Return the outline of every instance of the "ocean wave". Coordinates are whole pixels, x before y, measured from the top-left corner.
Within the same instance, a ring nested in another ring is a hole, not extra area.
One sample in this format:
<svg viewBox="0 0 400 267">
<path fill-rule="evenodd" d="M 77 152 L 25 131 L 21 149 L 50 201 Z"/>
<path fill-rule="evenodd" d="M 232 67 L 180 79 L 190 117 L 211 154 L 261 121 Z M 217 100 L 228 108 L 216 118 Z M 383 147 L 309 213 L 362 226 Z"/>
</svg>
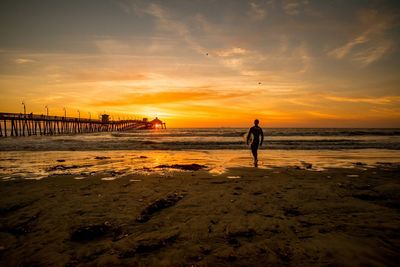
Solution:
<svg viewBox="0 0 400 267">
<path fill-rule="evenodd" d="M 298 136 L 348 136 L 400 136 L 400 129 L 392 129 L 388 128 L 380 129 L 356 129 L 334 128 L 264 128 L 264 135 L 277 137 L 278 136 L 291 136 L 289 137 Z M 170 129 L 166 131 L 160 131 L 156 132 L 152 131 L 131 131 L 115 133 L 112 134 L 113 137 L 130 137 L 153 138 L 157 139 L 162 138 L 169 138 L 190 136 L 205 137 L 242 137 L 246 134 L 248 129 L 242 128 L 237 128 L 229 129 L 224 128 L 222 129 Z"/>
<path fill-rule="evenodd" d="M 99 150 L 199 150 L 232 149 L 245 149 L 248 147 L 242 140 L 234 141 L 224 141 L 206 142 L 199 140 L 195 142 L 189 141 L 156 141 L 144 140 L 140 141 L 136 140 L 127 140 L 122 142 L 118 140 L 100 141 L 70 140 L 66 142 L 53 141 L 49 140 L 44 140 L 33 142 L 26 139 L 22 138 L 17 142 L 4 142 L 0 143 L 0 151 L 19 151 L 23 150 L 34 151 L 61 151 L 72 150 L 76 151 Z M 369 149 L 367 148 L 400 150 L 400 142 L 381 141 L 349 140 L 345 139 L 333 140 L 326 139 L 324 140 L 269 140 L 263 143 L 263 149 L 296 150 L 322 150 L 327 149 L 331 150 L 350 149 Z"/>
<path fill-rule="evenodd" d="M 194 150 L 237 149 L 247 149 L 243 135 L 247 132 L 245 128 L 221 128 L 219 129 L 171 129 L 155 131 L 146 130 L 138 131 L 96 133 L 90 134 L 59 136 L 41 136 L 0 138 L 0 151 L 21 151 L 26 150 L 35 151 L 58 151 L 75 150 L 79 151 L 96 150 L 181 150 L 190 149 Z M 331 150 L 346 149 L 365 149 L 370 148 L 400 150 L 400 129 L 315 129 L 311 128 L 301 129 L 266 128 L 264 146 L 268 149 L 291 150 L 318 150 L 327 149 Z"/>
</svg>

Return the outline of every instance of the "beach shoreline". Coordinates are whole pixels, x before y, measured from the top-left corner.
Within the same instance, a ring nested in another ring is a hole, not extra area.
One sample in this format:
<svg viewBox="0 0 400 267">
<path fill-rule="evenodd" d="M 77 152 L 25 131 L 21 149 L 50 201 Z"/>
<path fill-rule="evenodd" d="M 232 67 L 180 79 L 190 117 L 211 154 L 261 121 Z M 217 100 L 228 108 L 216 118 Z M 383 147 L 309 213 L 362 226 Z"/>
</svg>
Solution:
<svg viewBox="0 0 400 267">
<path fill-rule="evenodd" d="M 250 150 L 225 150 L 190 150 L 186 151 L 172 150 L 167 151 L 157 150 L 89 151 L 4 151 L 0 153 L 0 180 L 37 179 L 42 179 L 55 174 L 59 175 L 70 174 L 80 177 L 90 174 L 92 175 L 105 173 L 111 178 L 117 179 L 123 176 L 134 174 L 148 175 L 154 173 L 162 174 L 169 169 L 157 167 L 168 164 L 197 164 L 206 166 L 206 171 L 216 175 L 225 173 L 227 169 L 252 166 L 253 162 Z M 379 150 L 375 149 L 357 150 L 343 150 L 339 151 L 321 150 L 311 152 L 306 150 L 275 150 L 261 149 L 259 153 L 259 168 L 291 167 L 302 168 L 307 166 L 312 170 L 323 170 L 331 168 L 340 168 L 369 167 L 380 166 L 381 163 L 396 164 L 400 162 L 400 154 L 395 150 Z"/>
<path fill-rule="evenodd" d="M 48 265 L 71 266 L 186 266 L 190 265 L 207 266 L 263 266 L 267 265 L 314 266 L 326 265 L 337 266 L 396 266 L 400 246 L 399 227 L 400 184 L 398 180 L 399 165 L 392 162 L 375 166 L 356 165 L 352 168 L 333 168 L 320 171 L 308 170 L 304 167 L 279 167 L 260 169 L 247 167 L 231 168 L 220 174 L 212 174 L 205 170 L 169 171 L 146 174 L 134 173 L 107 180 L 108 174 L 104 173 L 86 174 L 54 174 L 40 180 L 19 179 L 3 181 L 0 187 L 0 265 L 39 266 Z"/>
</svg>

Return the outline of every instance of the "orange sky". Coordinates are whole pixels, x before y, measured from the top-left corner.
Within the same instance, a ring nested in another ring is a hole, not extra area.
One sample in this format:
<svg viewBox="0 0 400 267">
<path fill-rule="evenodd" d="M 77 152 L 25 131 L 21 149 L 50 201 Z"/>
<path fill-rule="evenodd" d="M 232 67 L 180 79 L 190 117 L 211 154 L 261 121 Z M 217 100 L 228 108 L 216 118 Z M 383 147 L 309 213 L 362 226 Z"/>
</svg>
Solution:
<svg viewBox="0 0 400 267">
<path fill-rule="evenodd" d="M 270 127 L 400 127 L 399 24 L 399 10 L 393 1 L 363 1 L 362 5 L 349 1 L 234 1 L 166 1 L 112 0 L 106 1 L 67 1 L 63 2 L 45 1 L 6 2 L 0 12 L 1 33 L 0 42 L 0 112 L 23 112 L 22 99 L 26 104 L 28 113 L 45 113 L 47 104 L 52 115 L 62 115 L 64 106 L 68 115 L 87 117 L 91 111 L 92 119 L 105 111 L 115 119 L 151 117 L 159 116 L 170 127 L 248 127 L 256 117 L 261 120 L 261 124 Z"/>
</svg>

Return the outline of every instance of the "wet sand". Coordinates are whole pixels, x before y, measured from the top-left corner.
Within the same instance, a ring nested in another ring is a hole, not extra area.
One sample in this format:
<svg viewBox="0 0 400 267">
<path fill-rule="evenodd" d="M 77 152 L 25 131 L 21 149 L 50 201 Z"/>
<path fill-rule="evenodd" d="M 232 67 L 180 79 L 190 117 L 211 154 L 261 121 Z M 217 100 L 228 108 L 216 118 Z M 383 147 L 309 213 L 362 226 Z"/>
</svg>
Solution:
<svg viewBox="0 0 400 267">
<path fill-rule="evenodd" d="M 232 168 L 220 175 L 213 175 L 204 170 L 141 174 L 130 174 L 114 180 L 105 181 L 107 174 L 83 175 L 53 175 L 41 180 L 12 180 L 0 182 L 0 266 L 7 266 L 252 266 L 397 266 L 400 255 L 400 182 L 398 178 L 400 166 L 395 164 L 383 164 L 369 168 L 361 164 L 352 169 L 329 169 L 322 171 L 306 170 L 302 167 L 283 167 L 268 169 L 242 168 Z"/>
</svg>

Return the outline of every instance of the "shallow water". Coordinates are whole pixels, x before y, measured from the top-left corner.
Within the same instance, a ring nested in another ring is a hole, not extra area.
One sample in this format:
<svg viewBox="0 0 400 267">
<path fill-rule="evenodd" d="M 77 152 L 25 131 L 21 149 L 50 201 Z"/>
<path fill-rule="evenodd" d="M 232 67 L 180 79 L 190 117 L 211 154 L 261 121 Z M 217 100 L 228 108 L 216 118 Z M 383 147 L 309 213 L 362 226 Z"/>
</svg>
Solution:
<svg viewBox="0 0 400 267">
<path fill-rule="evenodd" d="M 72 150 L 83 151 L 104 150 L 201 150 L 246 149 L 244 137 L 248 129 L 242 128 L 214 128 L 210 129 L 177 129 L 155 130 L 141 130 L 122 132 L 90 133 L 92 134 L 61 136 L 38 136 L 9 138 L 0 138 L 0 151 L 27 151 L 49 151 Z M 316 150 L 365 149 L 400 149 L 400 129 L 327 129 L 320 128 L 310 129 L 290 128 L 284 129 L 264 128 L 265 138 L 265 144 L 268 149 L 285 150 Z"/>
<path fill-rule="evenodd" d="M 115 151 L 51 151 L 47 152 L 13 151 L 0 153 L 0 179 L 4 181 L 19 179 L 41 179 L 56 174 L 69 174 L 76 175 L 78 179 L 83 179 L 99 173 L 105 176 L 103 180 L 113 180 L 131 174 L 150 174 L 156 172 L 164 174 L 177 169 L 156 168 L 160 165 L 185 164 L 199 164 L 207 166 L 206 170 L 213 174 L 223 174 L 228 168 L 243 167 L 252 167 L 252 160 L 250 151 L 246 150 L 194 150 L 186 151 L 156 150 L 152 151 L 146 150 L 125 151 L 117 150 Z M 291 150 L 260 150 L 259 159 L 260 157 L 259 168 L 267 168 L 287 166 L 298 166 L 303 168 L 303 163 L 311 163 L 314 171 L 322 170 L 326 168 L 346 168 L 375 166 L 381 162 L 396 163 L 400 162 L 400 153 L 395 150 L 369 149 L 361 150 Z"/>
</svg>

